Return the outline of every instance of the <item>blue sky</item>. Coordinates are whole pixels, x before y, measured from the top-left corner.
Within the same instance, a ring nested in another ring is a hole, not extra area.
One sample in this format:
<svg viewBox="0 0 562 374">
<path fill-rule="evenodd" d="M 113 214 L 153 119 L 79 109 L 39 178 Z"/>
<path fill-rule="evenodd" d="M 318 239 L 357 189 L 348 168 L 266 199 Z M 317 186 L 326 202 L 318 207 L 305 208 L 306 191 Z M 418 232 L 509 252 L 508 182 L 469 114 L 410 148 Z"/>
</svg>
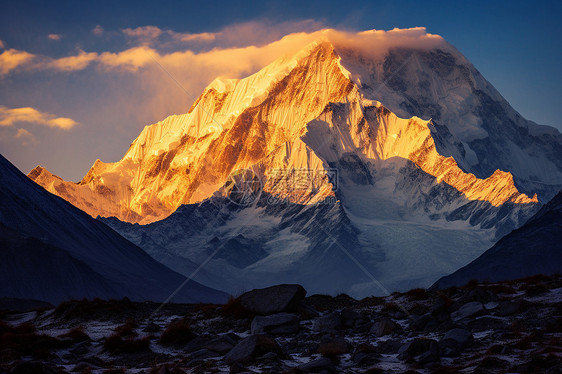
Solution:
<svg viewBox="0 0 562 374">
<path fill-rule="evenodd" d="M 460 50 L 523 116 L 538 123 L 562 128 L 559 111 L 562 106 L 560 63 L 562 57 L 560 16 L 562 9 L 561 2 L 497 1 L 432 1 L 300 1 L 257 2 L 169 1 L 163 4 L 152 1 L 106 1 L 86 2 L 0 1 L 0 39 L 4 52 L 12 51 L 10 57 L 26 63 L 16 67 L 0 66 L 0 106 L 4 111 L 25 107 L 34 108 L 35 112 L 16 113 L 21 121 L 0 127 L 0 151 L 25 173 L 39 163 L 66 179 L 79 180 L 98 157 L 106 162 L 119 159 L 144 126 L 159 120 L 170 114 L 185 112 L 215 73 L 245 76 L 267 62 L 266 58 L 246 62 L 237 69 L 222 65 L 203 73 L 194 66 L 171 66 L 170 70 L 189 91 L 186 96 L 162 70 L 123 63 L 123 58 L 137 58 L 118 55 L 124 50 L 133 51 L 158 32 L 158 43 L 151 48 L 161 54 L 183 51 L 205 52 L 213 48 L 230 48 L 271 43 L 288 33 L 330 27 L 352 31 L 426 26 L 428 32 L 442 36 Z M 105 60 L 103 69 L 90 63 L 94 58 Z M 222 35 L 210 42 L 205 37 L 217 34 Z M 70 56 L 79 56 L 71 60 L 60 59 Z"/>
</svg>

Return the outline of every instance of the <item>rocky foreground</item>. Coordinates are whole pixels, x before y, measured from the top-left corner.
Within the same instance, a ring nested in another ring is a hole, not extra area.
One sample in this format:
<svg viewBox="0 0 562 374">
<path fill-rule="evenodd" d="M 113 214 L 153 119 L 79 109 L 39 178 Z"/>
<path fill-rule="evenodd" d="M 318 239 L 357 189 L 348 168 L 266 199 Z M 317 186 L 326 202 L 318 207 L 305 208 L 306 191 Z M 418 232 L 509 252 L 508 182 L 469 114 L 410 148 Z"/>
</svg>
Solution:
<svg viewBox="0 0 562 374">
<path fill-rule="evenodd" d="M 345 295 L 334 297 L 319 295 L 306 296 L 306 291 L 299 285 L 281 285 L 246 293 L 224 305 L 191 305 L 169 304 L 162 307 L 154 303 L 136 303 L 126 300 L 65 302 L 57 307 L 24 312 L 2 312 L 0 326 L 0 373 L 118 373 L 122 372 L 149 373 L 385 373 L 399 372 L 420 373 L 560 373 L 562 351 L 562 276 L 540 276 L 522 280 L 490 284 L 470 283 L 465 287 L 431 291 L 417 289 L 384 297 L 355 300 Z"/>
</svg>

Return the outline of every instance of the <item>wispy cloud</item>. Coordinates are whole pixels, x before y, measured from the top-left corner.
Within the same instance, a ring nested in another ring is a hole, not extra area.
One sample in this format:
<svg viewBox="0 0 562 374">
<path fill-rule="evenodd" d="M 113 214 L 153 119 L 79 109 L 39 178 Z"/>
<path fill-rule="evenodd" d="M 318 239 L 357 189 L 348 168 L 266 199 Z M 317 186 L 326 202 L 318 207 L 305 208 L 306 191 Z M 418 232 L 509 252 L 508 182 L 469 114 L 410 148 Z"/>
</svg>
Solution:
<svg viewBox="0 0 562 374">
<path fill-rule="evenodd" d="M 93 35 L 99 36 L 103 35 L 104 31 L 103 27 L 100 25 L 96 25 L 91 31 Z"/>
<path fill-rule="evenodd" d="M 59 34 L 49 34 L 48 37 L 48 39 L 55 41 L 57 41 L 61 39 L 63 37 Z"/>
<path fill-rule="evenodd" d="M 28 145 L 33 143 L 37 143 L 37 140 L 33 134 L 27 130 L 23 128 L 19 128 L 16 133 L 14 137 L 21 140 L 23 145 Z"/>
<path fill-rule="evenodd" d="M 0 106 L 0 126 L 13 126 L 19 123 L 30 123 L 47 126 L 53 128 L 59 128 L 64 130 L 68 130 L 79 124 L 79 123 L 67 117 L 57 117 L 57 116 L 46 112 L 42 112 L 31 107 L 13 108 L 8 108 L 4 106 Z"/>
<path fill-rule="evenodd" d="M 3 41 L 1 39 L 0 42 L 0 49 L 4 49 L 5 47 L 5 45 Z"/>
</svg>

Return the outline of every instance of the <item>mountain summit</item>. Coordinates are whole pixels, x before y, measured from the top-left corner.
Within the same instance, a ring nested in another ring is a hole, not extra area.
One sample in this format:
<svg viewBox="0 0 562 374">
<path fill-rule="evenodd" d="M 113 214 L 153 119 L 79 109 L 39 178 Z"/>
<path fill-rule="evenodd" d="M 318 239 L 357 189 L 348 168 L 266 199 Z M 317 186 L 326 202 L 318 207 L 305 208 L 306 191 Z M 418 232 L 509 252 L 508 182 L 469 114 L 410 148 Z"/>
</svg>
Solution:
<svg viewBox="0 0 562 374">
<path fill-rule="evenodd" d="M 205 263 L 205 269 L 195 278 L 200 284 L 232 292 L 279 283 L 300 283 L 312 292 L 347 292 L 357 297 L 427 285 L 476 258 L 499 238 L 522 224 L 540 208 L 539 199 L 548 199 L 562 187 L 562 136 L 556 130 L 524 120 L 456 49 L 437 36 L 416 29 L 350 34 L 326 29 L 297 53 L 281 58 L 245 79 L 216 79 L 204 91 L 186 114 L 175 115 L 145 128 L 120 161 L 113 163 L 96 162 L 80 183 L 66 182 L 37 166 L 28 177 L 94 216 L 115 217 L 104 221 L 164 264 L 185 275 Z M 239 189 L 256 194 L 241 204 Z"/>
<path fill-rule="evenodd" d="M 363 108 L 385 108 L 404 117 L 404 121 L 385 120 L 383 128 L 355 128 L 341 148 L 342 152 L 358 152 L 372 160 L 400 157 L 412 161 L 427 173 L 465 193 L 467 198 L 487 201 L 496 206 L 507 201 L 522 202 L 536 201 L 518 193 L 516 184 L 532 195 L 534 186 L 540 184 L 542 193 L 553 183 L 562 184 L 561 165 L 552 165 L 561 158 L 548 157 L 552 151 L 560 152 L 560 142 L 540 148 L 540 144 L 556 135 L 542 134 L 539 142 L 529 138 L 539 131 L 539 127 L 510 120 L 519 117 L 497 93 L 459 53 L 443 42 L 440 49 L 412 48 L 389 48 L 384 57 L 364 55 L 364 47 L 350 48 L 339 37 L 335 43 L 328 31 L 294 55 L 279 59 L 252 76 L 240 80 L 218 79 L 211 83 L 186 114 L 174 115 L 143 130 L 120 161 L 108 164 L 97 160 L 84 178 L 77 184 L 63 181 L 39 166 L 28 175 L 38 183 L 94 216 L 115 216 L 127 222 L 149 223 L 165 218 L 183 204 L 196 203 L 208 198 L 223 185 L 232 171 L 248 168 L 275 158 L 282 148 L 307 149 L 305 153 L 293 152 L 290 163 L 302 167 L 325 162 L 310 145 L 301 142 L 313 132 L 312 122 L 329 115 L 333 103 L 355 103 L 348 108 L 364 118 Z M 501 117 L 503 129 L 492 128 L 490 122 L 497 122 L 500 109 L 506 112 Z M 514 130 L 523 149 L 509 140 Z M 533 166 L 538 157 L 544 158 L 541 169 Z M 426 160 L 426 148 L 432 148 L 435 154 Z M 505 146 L 498 152 L 498 132 Z M 275 168 L 279 165 L 270 164 L 265 167 Z M 514 159 L 523 162 L 514 166 Z M 484 141 L 492 146 L 480 146 Z"/>
</svg>

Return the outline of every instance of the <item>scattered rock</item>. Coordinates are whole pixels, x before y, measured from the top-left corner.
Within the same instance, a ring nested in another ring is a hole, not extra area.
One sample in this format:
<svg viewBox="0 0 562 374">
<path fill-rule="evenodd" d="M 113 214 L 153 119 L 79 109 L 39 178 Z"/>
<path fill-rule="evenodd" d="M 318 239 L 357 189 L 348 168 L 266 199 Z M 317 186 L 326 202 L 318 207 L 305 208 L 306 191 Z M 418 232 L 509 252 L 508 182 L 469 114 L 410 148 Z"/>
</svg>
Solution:
<svg viewBox="0 0 562 374">
<path fill-rule="evenodd" d="M 496 310 L 495 314 L 499 316 L 509 316 L 514 314 L 520 311 L 521 307 L 520 303 L 516 301 L 512 301 L 507 300 L 500 302 Z"/>
<path fill-rule="evenodd" d="M 322 357 L 311 361 L 297 366 L 297 372 L 306 373 L 322 373 L 324 372 L 329 373 L 336 373 L 337 371 L 334 363 L 330 358 Z"/>
<path fill-rule="evenodd" d="M 452 319 L 457 321 L 465 318 L 472 317 L 483 314 L 486 312 L 484 305 L 480 302 L 474 301 L 465 304 L 462 306 L 455 312 L 451 314 Z"/>
<path fill-rule="evenodd" d="M 390 319 L 391 318 L 384 317 L 374 323 L 371 328 L 370 333 L 375 335 L 377 337 L 381 337 L 390 334 L 399 328 L 399 325 Z"/>
<path fill-rule="evenodd" d="M 432 322 L 433 320 L 432 316 L 428 314 L 424 314 L 426 315 L 416 316 L 412 316 L 411 319 L 412 319 L 409 325 L 410 329 L 414 331 L 424 331 L 428 323 Z"/>
<path fill-rule="evenodd" d="M 237 343 L 238 338 L 237 340 L 233 334 L 224 334 L 208 343 L 205 346 L 205 348 L 217 353 L 221 354 L 225 354 L 231 350 Z"/>
<path fill-rule="evenodd" d="M 462 351 L 464 349 L 473 343 L 474 339 L 472 334 L 470 331 L 460 328 L 455 328 L 447 332 L 443 338 L 439 343 L 440 350 L 442 355 L 446 357 L 454 357 L 459 355 Z"/>
<path fill-rule="evenodd" d="M 55 374 L 58 372 L 54 368 L 42 362 L 34 361 L 25 361 L 16 365 L 10 370 L 10 374 Z"/>
<path fill-rule="evenodd" d="M 339 329 L 342 327 L 342 322 L 340 313 L 335 311 L 330 313 L 329 313 L 317 318 L 314 323 L 314 331 L 321 332 L 326 332 Z"/>
<path fill-rule="evenodd" d="M 343 337 L 339 336 L 335 336 L 335 337 L 327 335 L 322 338 L 319 344 L 318 348 L 318 352 L 327 357 L 333 357 L 350 352 L 350 348 L 348 343 Z"/>
<path fill-rule="evenodd" d="M 202 348 L 204 349 L 201 349 L 191 353 L 190 357 L 194 360 L 203 360 L 208 358 L 212 358 L 220 356 L 220 354 L 214 351 L 212 351 L 208 349 Z"/>
<path fill-rule="evenodd" d="M 400 339 L 390 339 L 386 340 L 377 342 L 377 346 L 376 347 L 378 351 L 382 354 L 396 354 L 403 345 L 403 344 Z"/>
<path fill-rule="evenodd" d="M 19 352 L 15 350 L 10 348 L 5 348 L 7 349 L 2 349 L 0 352 L 0 364 L 6 364 L 20 359 L 20 356 Z"/>
<path fill-rule="evenodd" d="M 488 316 L 483 317 L 472 320 L 468 324 L 469 329 L 474 332 L 479 332 L 489 330 L 503 330 L 506 326 L 505 322 L 501 319 Z"/>
<path fill-rule="evenodd" d="M 144 328 L 143 331 L 146 332 L 151 333 L 160 332 L 162 329 L 162 327 L 158 325 L 153 322 L 149 322 Z"/>
<path fill-rule="evenodd" d="M 256 289 L 243 294 L 239 298 L 242 307 L 251 312 L 261 315 L 267 315 L 284 312 L 298 312 L 300 305 L 303 301 L 306 294 L 306 290 L 302 286 L 294 284 L 284 284 L 261 289 Z"/>
<path fill-rule="evenodd" d="M 440 357 L 439 345 L 438 342 L 432 339 L 422 338 L 415 338 L 414 340 L 405 344 L 400 348 L 398 352 L 398 356 L 401 360 L 410 361 L 414 361 L 420 363 L 426 363 L 439 361 Z"/>
<path fill-rule="evenodd" d="M 252 335 L 242 340 L 231 350 L 224 356 L 224 359 L 227 364 L 231 364 L 235 362 L 245 363 L 253 361 L 256 358 L 262 356 L 268 352 L 274 352 L 281 356 L 283 355 L 281 348 L 273 338 L 266 335 Z"/>
<path fill-rule="evenodd" d="M 344 308 L 340 313 L 342 323 L 344 327 L 349 328 L 354 327 L 356 321 L 362 319 L 361 314 L 354 310 L 349 308 Z"/>
<path fill-rule="evenodd" d="M 276 335 L 297 333 L 299 329 L 299 318 L 296 314 L 282 313 L 265 316 L 256 316 L 251 323 L 251 334 L 262 334 L 266 333 Z"/>
<path fill-rule="evenodd" d="M 369 344 L 360 344 L 353 352 L 351 359 L 357 364 L 363 366 L 370 366 L 380 361 L 381 356 L 377 351 L 375 347 Z"/>
</svg>

